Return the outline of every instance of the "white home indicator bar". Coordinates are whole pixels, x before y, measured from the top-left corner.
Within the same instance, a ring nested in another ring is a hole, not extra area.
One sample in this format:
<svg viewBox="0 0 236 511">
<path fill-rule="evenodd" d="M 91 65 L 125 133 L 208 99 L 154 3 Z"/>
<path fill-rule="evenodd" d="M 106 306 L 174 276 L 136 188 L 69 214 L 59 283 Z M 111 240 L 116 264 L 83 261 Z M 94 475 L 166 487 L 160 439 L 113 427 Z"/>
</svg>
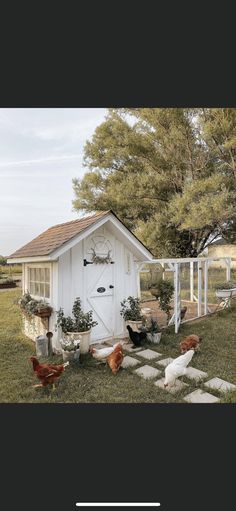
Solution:
<svg viewBox="0 0 236 511">
<path fill-rule="evenodd" d="M 135 502 L 114 502 L 110 503 L 106 502 L 105 503 L 95 502 L 91 503 L 87 502 L 78 502 L 77 501 L 76 506 L 81 507 L 155 507 L 160 506 L 160 503 L 156 502 L 149 502 L 145 503 Z"/>
</svg>

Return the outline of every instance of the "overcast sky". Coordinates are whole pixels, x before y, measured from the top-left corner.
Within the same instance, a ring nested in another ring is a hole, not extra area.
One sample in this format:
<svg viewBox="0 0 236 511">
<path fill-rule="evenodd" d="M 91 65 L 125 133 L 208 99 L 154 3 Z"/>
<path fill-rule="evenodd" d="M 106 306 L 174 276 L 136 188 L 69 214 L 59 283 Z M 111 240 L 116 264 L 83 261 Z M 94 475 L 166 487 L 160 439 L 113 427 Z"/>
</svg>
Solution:
<svg viewBox="0 0 236 511">
<path fill-rule="evenodd" d="M 52 225 L 76 219 L 79 215 L 72 211 L 72 201 L 74 197 L 72 183 L 72 177 L 82 177 L 86 169 L 82 166 L 83 148 L 87 139 L 91 137 L 95 129 L 104 119 L 106 113 L 106 109 L 69 109 L 0 109 L 0 254 L 7 256 Z"/>
</svg>

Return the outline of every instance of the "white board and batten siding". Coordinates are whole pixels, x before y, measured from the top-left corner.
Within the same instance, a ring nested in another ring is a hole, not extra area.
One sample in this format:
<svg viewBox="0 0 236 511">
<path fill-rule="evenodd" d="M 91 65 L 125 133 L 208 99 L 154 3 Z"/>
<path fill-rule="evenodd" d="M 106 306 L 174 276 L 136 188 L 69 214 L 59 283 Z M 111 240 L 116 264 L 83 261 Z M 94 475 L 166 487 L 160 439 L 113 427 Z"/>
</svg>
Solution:
<svg viewBox="0 0 236 511">
<path fill-rule="evenodd" d="M 58 284 L 59 282 L 58 295 L 58 300 L 60 305 L 64 310 L 66 315 L 71 315 L 72 307 L 76 297 L 80 297 L 82 301 L 82 307 L 85 312 L 93 310 L 93 319 L 97 321 L 98 325 L 93 328 L 91 334 L 91 341 L 96 342 L 102 339 L 107 339 L 116 336 L 123 336 L 125 331 L 123 318 L 120 315 L 120 302 L 129 295 L 137 296 L 135 267 L 135 263 L 133 255 L 121 241 L 117 239 L 114 235 L 106 226 L 102 226 L 59 257 Z M 93 248 L 99 256 L 105 256 L 110 249 L 111 258 L 114 264 L 93 264 L 83 265 L 83 260 L 91 261 L 93 253 Z M 100 288 L 105 288 L 105 291 L 99 293 Z"/>
</svg>

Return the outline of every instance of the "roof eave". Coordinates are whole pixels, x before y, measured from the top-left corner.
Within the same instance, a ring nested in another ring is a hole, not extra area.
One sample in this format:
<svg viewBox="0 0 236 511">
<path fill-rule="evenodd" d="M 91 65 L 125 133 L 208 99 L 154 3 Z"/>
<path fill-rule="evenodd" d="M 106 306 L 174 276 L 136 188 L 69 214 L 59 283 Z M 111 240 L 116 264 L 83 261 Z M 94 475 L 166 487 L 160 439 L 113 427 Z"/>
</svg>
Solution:
<svg viewBox="0 0 236 511">
<path fill-rule="evenodd" d="M 37 256 L 32 256 L 18 257 L 8 258 L 7 261 L 8 264 L 13 264 L 17 263 L 22 264 L 20 263 L 47 262 L 55 261 L 58 259 L 52 255 L 54 254 L 49 254 L 51 255 Z"/>
</svg>

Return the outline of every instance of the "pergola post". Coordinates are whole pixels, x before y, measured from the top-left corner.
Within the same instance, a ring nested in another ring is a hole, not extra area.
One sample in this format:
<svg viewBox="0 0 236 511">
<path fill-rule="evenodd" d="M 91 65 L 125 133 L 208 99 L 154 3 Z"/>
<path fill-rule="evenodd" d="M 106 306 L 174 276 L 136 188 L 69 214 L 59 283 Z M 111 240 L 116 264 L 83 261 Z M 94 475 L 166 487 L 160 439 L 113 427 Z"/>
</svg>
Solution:
<svg viewBox="0 0 236 511">
<path fill-rule="evenodd" d="M 231 276 L 231 258 L 228 258 L 225 260 L 226 264 L 226 280 L 229 281 Z"/>
<path fill-rule="evenodd" d="M 204 261 L 204 314 L 207 314 L 208 312 L 208 295 L 207 297 L 208 291 L 208 260 Z"/>
<path fill-rule="evenodd" d="M 202 298 L 202 262 L 200 261 L 197 262 L 198 268 L 198 317 L 201 316 L 201 312 Z"/>
<path fill-rule="evenodd" d="M 190 301 L 194 302 L 194 264 L 192 260 L 190 263 Z"/>
<path fill-rule="evenodd" d="M 180 286 L 179 264 L 180 263 L 175 263 L 174 266 L 174 308 L 175 328 L 175 333 L 178 333 L 178 331 L 180 323 L 181 305 Z"/>
</svg>

